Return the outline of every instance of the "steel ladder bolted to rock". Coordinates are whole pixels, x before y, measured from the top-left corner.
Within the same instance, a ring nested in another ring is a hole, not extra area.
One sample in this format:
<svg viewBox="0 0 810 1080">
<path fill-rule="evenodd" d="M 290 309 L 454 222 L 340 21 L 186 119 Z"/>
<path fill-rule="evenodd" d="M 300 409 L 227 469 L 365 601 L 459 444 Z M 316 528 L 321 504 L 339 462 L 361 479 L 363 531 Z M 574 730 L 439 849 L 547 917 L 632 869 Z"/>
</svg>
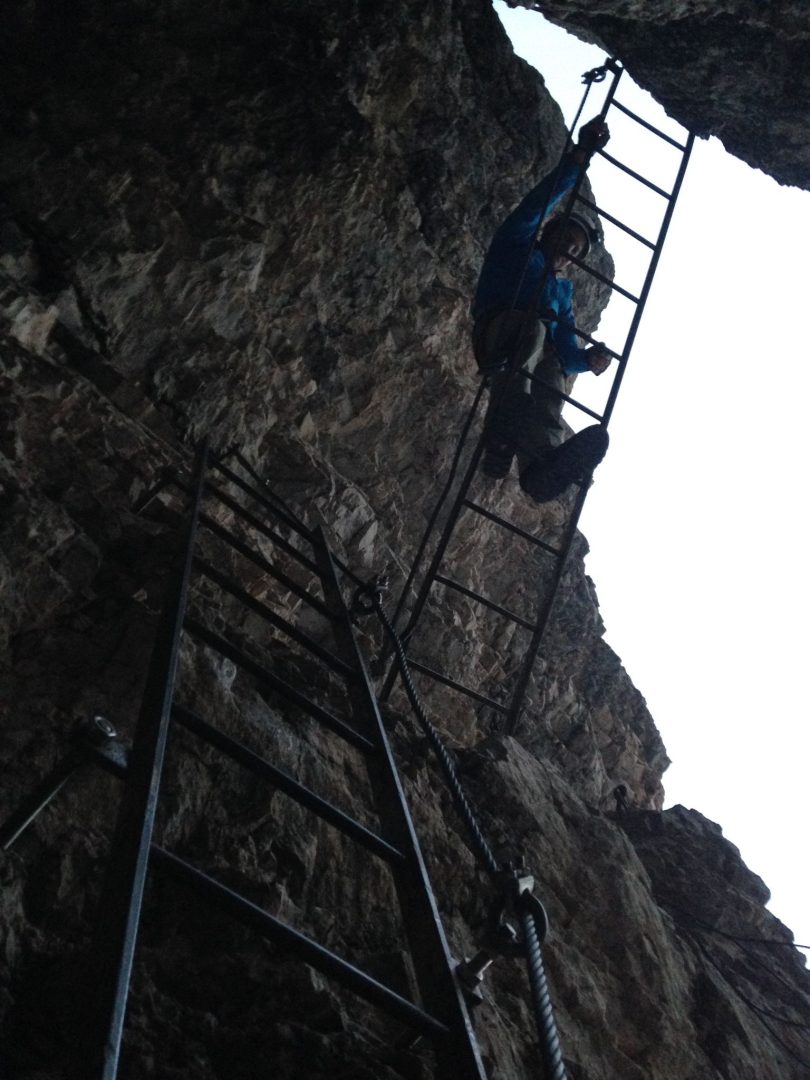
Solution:
<svg viewBox="0 0 810 1080">
<path fill-rule="evenodd" d="M 590 483 L 590 476 L 579 483 L 562 532 L 562 541 L 553 544 L 480 505 L 468 496 L 485 449 L 486 432 L 482 432 L 471 454 L 464 475 L 456 487 L 446 519 L 400 636 L 408 645 L 408 663 L 414 671 L 493 710 L 505 732 L 512 735 L 519 726 L 523 701 L 549 622 Z M 470 687 L 448 673 L 440 671 L 414 657 L 413 645 L 418 641 L 420 620 L 435 584 L 456 592 L 515 624 L 530 634 L 509 700 L 496 700 L 485 688 Z M 650 252 L 642 287 L 637 296 L 573 255 L 571 259 L 579 268 L 634 304 L 633 316 L 621 351 L 607 350 L 618 363 L 606 404 L 601 414 L 555 389 L 562 399 L 606 428 L 612 415 L 690 157 L 694 136 L 689 132 L 684 142 L 673 139 L 614 98 L 623 69 L 614 59 L 603 66 L 582 77 L 588 84 L 571 131 L 575 128 L 592 84 L 611 76 L 600 114 L 606 120 L 613 109 L 680 152 L 680 159 L 672 190 L 665 190 L 602 149 L 596 151 L 602 158 L 665 201 L 665 209 L 656 238 L 652 241 L 580 193 L 584 172 L 571 192 L 561 217 L 563 221 L 581 204 L 606 219 Z M 482 595 L 443 571 L 446 552 L 461 517 L 469 512 L 490 521 L 508 533 L 525 539 L 553 561 L 551 580 L 531 618 L 523 617 L 491 597 Z M 411 587 L 418 580 L 420 567 L 437 533 L 437 523 L 442 506 L 452 491 L 454 474 L 481 397 L 482 381 L 455 453 L 451 473 L 428 522 L 393 616 L 395 625 L 405 609 Z M 387 699 L 397 678 L 397 665 L 392 663 L 380 697 Z M 517 367 L 513 358 L 511 373 L 543 382 L 532 373 Z M 578 337 L 593 344 L 598 344 L 588 333 L 571 325 Z M 537 291 L 538 299 L 550 270 L 548 266 Z"/>
<path fill-rule="evenodd" d="M 179 564 L 161 617 L 131 752 L 125 754 L 106 718 L 98 717 L 80 733 L 75 747 L 0 829 L 0 846 L 9 847 L 66 782 L 89 759 L 125 780 L 103 891 L 94 943 L 95 993 L 82 1043 L 83 1060 L 78 1068 L 83 1080 L 114 1080 L 118 1073 L 126 1007 L 147 877 L 155 872 L 170 878 L 396 1019 L 434 1047 L 440 1077 L 485 1080 L 485 1073 L 461 987 L 457 981 L 442 924 L 379 709 L 340 588 L 335 562 L 322 529 L 310 530 L 278 500 L 252 486 L 203 446 L 198 453 L 191 484 L 175 481 L 192 497 Z M 177 724 L 311 811 L 390 867 L 421 1001 L 417 1004 L 156 843 L 153 837 L 167 742 L 171 726 Z M 380 830 L 379 835 L 174 699 L 182 634 L 214 650 L 364 754 Z M 352 721 L 339 718 L 187 612 L 192 575 L 201 574 L 312 653 L 344 679 Z M 330 651 L 251 595 L 241 585 L 195 553 L 199 529 L 207 529 L 330 621 L 339 655 Z M 208 497 L 227 507 L 233 515 L 308 570 L 321 586 L 323 601 L 204 511 L 203 500 Z M 209 479 L 212 469 L 262 507 L 266 515 L 258 516 Z M 267 524 L 263 516 L 292 530 L 312 551 L 307 555 Z M 155 491 L 171 485 L 165 477 Z"/>
</svg>

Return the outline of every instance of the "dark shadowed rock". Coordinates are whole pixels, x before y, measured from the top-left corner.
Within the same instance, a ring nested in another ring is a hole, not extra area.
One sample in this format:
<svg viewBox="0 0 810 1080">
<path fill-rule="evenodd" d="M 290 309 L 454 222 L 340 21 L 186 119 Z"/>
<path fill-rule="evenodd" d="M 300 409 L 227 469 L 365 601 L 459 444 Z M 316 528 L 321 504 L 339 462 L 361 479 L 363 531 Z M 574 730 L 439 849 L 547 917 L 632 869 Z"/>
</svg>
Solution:
<svg viewBox="0 0 810 1080">
<path fill-rule="evenodd" d="M 476 385 L 469 348 L 469 299 L 485 247 L 502 216 L 557 157 L 565 137 L 560 114 L 536 74 L 514 57 L 488 4 L 427 0 L 295 4 L 84 1 L 67 7 L 31 1 L 6 14 L 3 39 L 6 83 L 0 162 L 0 568 L 4 693 L 2 817 L 63 755 L 76 719 L 100 710 L 131 736 L 185 498 L 174 486 L 140 508 L 170 467 L 186 469 L 189 448 L 206 433 L 221 451 L 235 443 L 300 515 L 327 524 L 338 550 L 362 576 L 388 569 L 398 590 L 445 475 Z M 424 692 L 499 858 L 526 858 L 553 922 L 547 962 L 571 1080 L 798 1080 L 807 1074 L 808 977 L 794 951 L 758 942 L 790 935 L 765 909 L 766 891 L 713 824 L 681 808 L 660 813 L 666 753 L 642 696 L 607 643 L 578 537 L 517 740 L 494 730 L 491 716 L 438 691 Z M 425 1080 L 435 1073 L 427 1048 L 402 1040 L 402 1029 L 164 880 L 148 889 L 120 1074 L 132 1080 L 257 1080 L 262 1077 Z M 414 985 L 389 871 L 300 807 L 180 731 L 170 744 L 158 841 L 407 995 Z M 88 770 L 51 804 L 3 861 L 0 1003 L 4 1038 L 0 1067 L 13 1080 L 55 1080 L 83 1048 L 75 1033 L 93 978 L 89 936 L 119 790 L 113 778 Z M 376 825 L 361 755 L 210 649 L 186 640 L 182 652 L 180 700 L 371 827 Z M 435 766 L 395 694 L 386 712 L 454 954 L 474 953 L 493 899 Z M 437 594 L 425 613 L 419 654 L 490 692 L 511 686 L 526 642 L 514 628 L 496 627 L 465 596 Z M 210 582 L 194 589 L 193 612 L 340 716 L 349 709 L 341 683 L 320 663 Z M 550 579 L 543 557 L 485 524 L 456 533 L 450 557 L 466 582 L 526 613 Z M 520 1078 L 539 1073 L 524 974 L 514 959 L 495 963 L 476 1023 L 491 1076 Z M 321 644 L 334 648 L 330 624 L 286 585 L 206 535 L 204 555 Z M 564 505 L 529 506 L 514 480 L 474 493 L 524 528 L 562 532 Z M 607 289 L 580 288 L 579 321 L 595 327 Z M 372 658 L 382 643 L 372 619 L 359 632 Z M 706 130 L 715 123 L 710 103 L 683 115 Z M 615 818 L 613 789 L 626 785 L 628 810 Z M 282 556 L 282 569 L 300 585 L 294 558 Z M 693 38 L 706 71 L 718 61 Z"/>
</svg>

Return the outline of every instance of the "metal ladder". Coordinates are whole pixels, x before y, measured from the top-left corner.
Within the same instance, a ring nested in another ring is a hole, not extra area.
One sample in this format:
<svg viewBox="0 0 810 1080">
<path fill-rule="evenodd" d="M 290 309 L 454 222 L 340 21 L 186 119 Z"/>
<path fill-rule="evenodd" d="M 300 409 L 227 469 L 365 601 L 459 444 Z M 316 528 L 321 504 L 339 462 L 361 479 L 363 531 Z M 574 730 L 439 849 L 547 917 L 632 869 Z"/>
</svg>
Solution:
<svg viewBox="0 0 810 1080">
<path fill-rule="evenodd" d="M 591 480 L 580 482 L 563 530 L 561 542 L 551 543 L 471 500 L 469 492 L 483 455 L 485 435 L 482 431 L 471 454 L 408 617 L 399 635 L 409 644 L 408 665 L 423 676 L 492 710 L 505 733 L 514 734 L 520 722 L 522 703 L 544 638 Z M 418 639 L 419 622 L 435 584 L 458 593 L 531 634 L 511 693 L 506 700 L 500 700 L 414 658 L 411 647 Z M 667 191 L 603 150 L 596 151 L 602 158 L 665 201 L 665 211 L 655 240 L 649 239 L 580 193 L 584 173 L 570 194 L 561 217 L 566 219 L 579 203 L 612 223 L 649 252 L 649 260 L 641 289 L 637 294 L 614 282 L 581 259 L 571 256 L 573 264 L 634 304 L 633 316 L 621 350 L 607 350 L 618 363 L 604 410 L 598 412 L 562 393 L 563 400 L 606 428 L 610 422 L 692 150 L 694 136 L 690 132 L 683 144 L 666 134 L 614 98 L 624 68 L 611 58 L 601 67 L 582 76 L 588 85 L 572 128 L 573 133 L 592 84 L 611 77 L 599 116 L 608 120 L 613 109 L 673 147 L 681 154 L 672 190 Z M 530 619 L 518 614 L 492 598 L 475 591 L 444 569 L 446 551 L 463 514 L 473 514 L 494 523 L 505 532 L 522 538 L 544 553 L 554 566 L 550 582 Z M 440 508 L 451 491 L 452 475 L 430 518 L 396 607 L 395 622 L 402 616 L 410 590 L 436 531 Z M 454 459 L 459 462 L 467 432 L 481 401 L 482 381 Z M 381 693 L 382 701 L 388 698 L 398 676 L 392 665 Z M 577 326 L 571 327 L 578 337 L 595 345 L 598 341 Z M 516 373 L 543 382 L 533 374 L 522 368 Z"/>
<path fill-rule="evenodd" d="M 192 497 L 182 549 L 160 621 L 131 751 L 115 741 L 113 727 L 97 716 L 64 759 L 0 829 L 0 847 L 8 848 L 71 776 L 92 761 L 125 781 L 101 902 L 94 944 L 95 993 L 83 1045 L 82 1077 L 111 1080 L 117 1077 L 128 994 L 147 877 L 155 873 L 168 877 L 374 1005 L 433 1044 L 440 1077 L 484 1080 L 485 1074 L 464 998 L 457 981 L 442 924 L 379 709 L 341 592 L 335 561 L 322 529 L 308 529 L 283 503 L 251 485 L 203 446 L 198 455 L 190 483 L 166 476 L 148 498 L 174 483 Z M 179 725 L 310 811 L 388 865 L 391 872 L 421 1001 L 413 1002 L 155 842 L 153 837 L 168 736 L 173 725 Z M 278 696 L 363 753 L 380 828 L 377 833 L 175 700 L 180 646 L 184 634 L 219 653 Z M 187 611 L 193 575 L 201 575 L 308 651 L 344 681 L 351 720 L 341 719 Z M 329 621 L 337 651 L 325 647 L 245 590 L 242 585 L 196 552 L 199 530 L 204 528 Z M 322 600 L 206 511 L 203 500 L 211 499 L 320 582 Z M 211 479 L 213 473 L 263 508 L 258 515 Z M 309 548 L 308 555 L 276 531 L 281 525 Z"/>
</svg>

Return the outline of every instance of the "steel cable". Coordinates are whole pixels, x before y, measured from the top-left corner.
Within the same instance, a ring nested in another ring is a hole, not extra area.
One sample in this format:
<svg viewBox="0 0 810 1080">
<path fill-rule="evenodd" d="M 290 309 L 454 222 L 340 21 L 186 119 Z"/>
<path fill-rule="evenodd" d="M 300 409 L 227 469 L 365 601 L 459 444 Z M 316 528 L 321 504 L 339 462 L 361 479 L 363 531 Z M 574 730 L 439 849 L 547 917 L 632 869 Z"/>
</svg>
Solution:
<svg viewBox="0 0 810 1080">
<path fill-rule="evenodd" d="M 400 637 L 395 631 L 383 608 L 378 595 L 372 592 L 375 610 L 392 642 L 407 695 L 414 712 L 437 757 L 449 787 L 453 801 L 469 832 L 475 849 L 486 871 L 495 879 L 499 878 L 501 867 L 485 838 L 461 785 L 454 765 L 437 729 L 427 715 L 414 685 L 406 655 Z"/>
<path fill-rule="evenodd" d="M 700 918 L 690 911 L 668 900 L 662 901 L 662 906 L 686 917 L 696 925 L 711 932 L 735 942 L 757 944 L 806 950 L 810 950 L 810 945 L 802 944 L 792 941 L 778 939 L 766 938 L 759 936 L 744 936 L 730 933 Z"/>
<path fill-rule="evenodd" d="M 517 905 L 521 919 L 533 1008 L 546 1080 L 567 1080 L 567 1072 L 564 1064 L 557 1026 L 555 1021 L 541 949 L 541 940 L 532 903 L 534 899 L 529 893 L 522 893 Z"/>
<path fill-rule="evenodd" d="M 798 1022 L 771 1012 L 751 1000 L 736 984 L 732 982 L 702 943 L 694 936 L 690 935 L 697 949 L 720 976 L 736 997 L 756 1015 L 761 1025 L 766 1029 L 777 1044 L 793 1059 L 806 1068 L 810 1068 L 810 1059 L 804 1058 L 785 1042 L 783 1038 L 767 1023 L 766 1019 L 776 1020 L 792 1027 L 807 1030 L 807 1025 Z"/>
<path fill-rule="evenodd" d="M 546 1080 L 568 1080 L 552 1005 L 542 956 L 541 941 L 546 925 L 544 917 L 542 933 L 537 927 L 537 911 L 543 912 L 542 906 L 530 892 L 523 892 L 516 900 L 521 919 L 533 1009 Z M 501 881 L 503 871 L 484 837 L 462 787 L 449 754 L 437 730 L 428 717 L 414 686 L 406 654 L 399 638 L 385 613 L 377 593 L 372 592 L 375 610 L 393 644 L 406 693 L 419 723 L 434 749 L 451 792 L 453 800 L 472 838 L 474 847 L 485 868 L 493 879 Z"/>
<path fill-rule="evenodd" d="M 435 526 L 436 521 L 451 489 L 473 420 L 477 413 L 480 400 L 484 389 L 487 384 L 487 377 L 479 379 L 478 388 L 472 405 L 468 413 L 455 449 L 448 477 L 430 516 L 407 578 L 402 588 L 393 619 L 393 624 L 396 625 L 417 571 L 420 565 L 426 548 Z"/>
</svg>

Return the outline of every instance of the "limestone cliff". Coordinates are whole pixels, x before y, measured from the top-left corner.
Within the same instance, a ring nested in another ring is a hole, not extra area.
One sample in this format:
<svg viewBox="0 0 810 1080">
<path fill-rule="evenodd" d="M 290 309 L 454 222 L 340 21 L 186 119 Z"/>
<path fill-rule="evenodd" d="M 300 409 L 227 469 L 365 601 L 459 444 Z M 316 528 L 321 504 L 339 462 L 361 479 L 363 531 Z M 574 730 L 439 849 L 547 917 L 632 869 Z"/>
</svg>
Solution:
<svg viewBox="0 0 810 1080">
<path fill-rule="evenodd" d="M 619 56 L 638 83 L 651 91 L 676 119 L 698 133 L 717 135 L 728 151 L 774 176 L 779 182 L 806 188 L 810 186 L 810 154 L 807 135 L 810 98 L 810 28 L 805 4 L 791 0 L 779 0 L 763 5 L 744 0 L 627 0 L 589 0 L 559 3 L 554 0 L 510 0 L 511 5 L 535 9 L 584 39 L 604 46 L 608 52 Z"/>
<path fill-rule="evenodd" d="M 489 236 L 509 205 L 557 158 L 564 136 L 560 114 L 534 73 L 514 57 L 487 3 L 420 0 L 384 8 L 363 0 L 335 3 L 85 2 L 56 8 L 33 0 L 6 16 L 0 206 L 3 429 L 0 451 L 4 669 L 10 704 L 1 735 L 4 815 L 62 753 L 76 717 L 101 708 L 126 735 L 133 725 L 177 525 L 177 504 L 135 513 L 138 497 L 204 433 L 221 449 L 236 443 L 303 516 L 327 523 L 348 562 L 361 574 L 387 568 L 400 584 L 439 488 L 475 387 L 469 352 L 469 298 Z M 763 907 L 768 894 L 710 822 L 681 809 L 659 813 L 666 753 L 641 696 L 606 643 L 580 537 L 562 587 L 557 615 L 528 697 L 527 722 L 518 742 L 493 731 L 487 714 L 430 694 L 493 843 L 528 860 L 555 928 L 547 959 L 572 1078 L 799 1078 L 807 1073 L 808 979 L 786 931 Z M 151 892 L 128 1024 L 123 1076 L 135 1078 L 428 1077 L 431 1058 L 316 976 L 168 889 Z M 395 985 L 408 984 L 388 880 L 307 815 L 180 739 L 170 762 L 160 839 Z M 1 1070 L 16 1080 L 59 1076 L 73 1049 L 86 978 L 90 924 L 118 791 L 110 778 L 87 775 L 60 796 L 4 860 Z M 368 803 L 357 761 L 204 649 L 188 645 L 184 659 L 184 699 L 354 813 Z M 432 764 L 405 720 L 395 738 L 448 930 L 458 954 L 475 949 L 490 898 Z M 511 631 L 494 632 L 474 605 L 446 597 L 428 609 L 423 647 L 468 681 L 495 686 L 511 678 L 523 644 Z M 538 1074 L 522 973 L 512 961 L 500 960 L 476 1022 L 493 1077 Z M 549 574 L 538 557 L 482 528 L 458 533 L 455 556 L 468 582 L 508 592 L 520 610 Z M 259 650 L 339 704 L 337 687 L 248 616 L 238 628 Z M 542 516 L 509 482 L 478 494 L 529 529 Z M 257 577 L 253 590 L 305 624 L 296 597 Z M 582 283 L 580 319 L 594 326 L 605 295 Z M 608 793 L 621 780 L 635 808 L 617 822 Z M 563 507 L 551 503 L 541 514 L 550 531 L 561 528 Z M 215 592 L 200 599 L 222 620 L 233 613 Z M 364 643 L 373 655 L 380 641 L 369 627 Z"/>
</svg>

